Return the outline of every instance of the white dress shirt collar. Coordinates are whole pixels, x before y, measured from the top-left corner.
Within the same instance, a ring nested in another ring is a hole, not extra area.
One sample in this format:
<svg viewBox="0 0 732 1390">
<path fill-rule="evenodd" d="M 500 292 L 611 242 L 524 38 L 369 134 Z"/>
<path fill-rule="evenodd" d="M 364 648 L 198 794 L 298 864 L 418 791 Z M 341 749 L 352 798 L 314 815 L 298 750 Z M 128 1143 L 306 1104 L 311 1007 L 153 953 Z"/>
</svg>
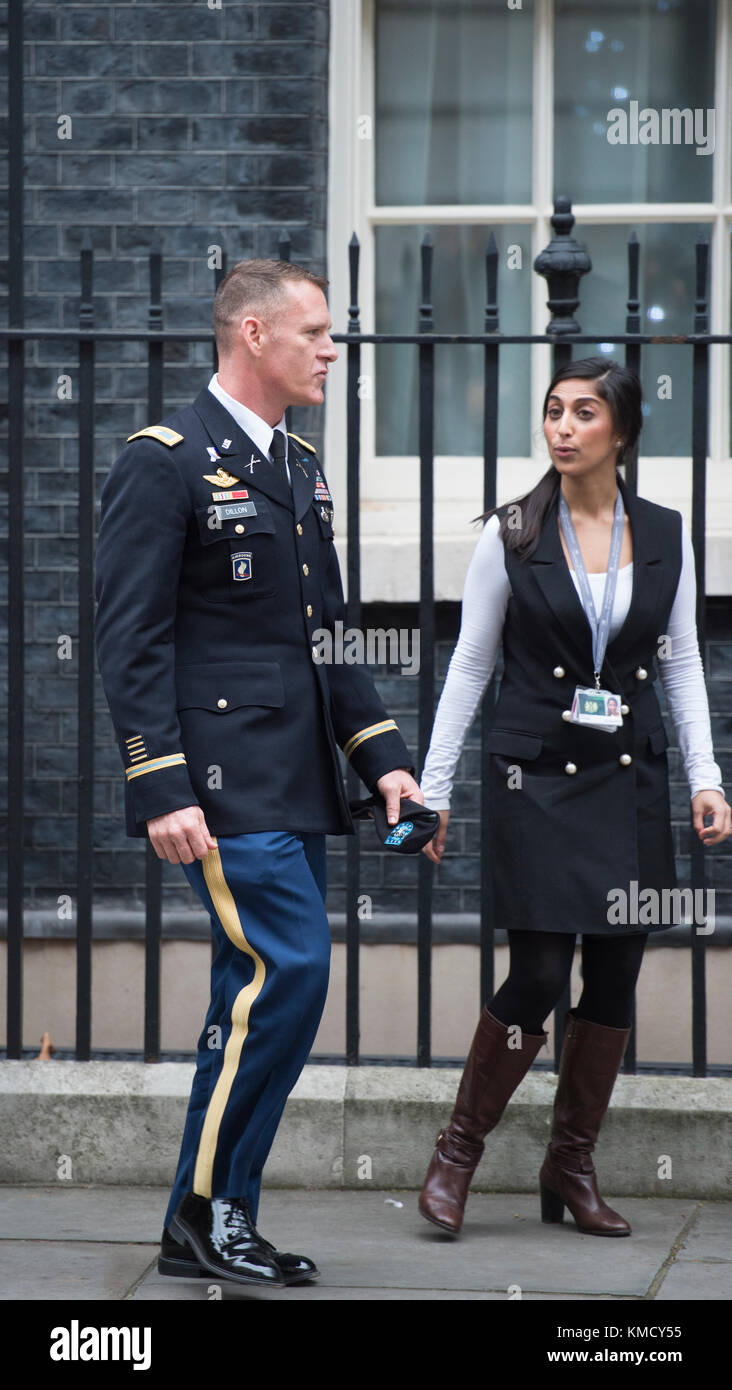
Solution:
<svg viewBox="0 0 732 1390">
<path fill-rule="evenodd" d="M 269 456 L 274 430 L 269 424 L 246 406 L 231 396 L 221 387 L 216 374 L 214 374 L 208 384 L 208 390 L 214 395 L 263 454 Z M 287 461 L 287 447 L 288 443 L 285 413 L 274 427 L 280 429 L 285 439 L 285 457 Z"/>
</svg>

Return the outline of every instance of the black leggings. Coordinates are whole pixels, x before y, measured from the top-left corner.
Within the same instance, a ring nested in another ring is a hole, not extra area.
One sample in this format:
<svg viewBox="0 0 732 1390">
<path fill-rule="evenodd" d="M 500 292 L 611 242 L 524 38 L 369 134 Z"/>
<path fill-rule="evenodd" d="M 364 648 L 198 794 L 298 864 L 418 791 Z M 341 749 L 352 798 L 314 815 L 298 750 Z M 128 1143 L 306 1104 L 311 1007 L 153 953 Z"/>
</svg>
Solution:
<svg viewBox="0 0 732 1390">
<path fill-rule="evenodd" d="M 576 939 L 576 934 L 556 933 L 509 929 L 507 933 L 510 951 L 510 973 L 488 1005 L 489 1011 L 507 1026 L 518 1024 L 524 1032 L 538 1036 L 543 1030 L 544 1021 L 559 1000 L 570 976 Z M 625 935 L 603 936 L 586 935 L 582 937 L 582 993 L 574 1011 L 578 1017 L 609 1027 L 626 1028 L 631 1025 L 634 992 L 648 933 Z"/>
</svg>

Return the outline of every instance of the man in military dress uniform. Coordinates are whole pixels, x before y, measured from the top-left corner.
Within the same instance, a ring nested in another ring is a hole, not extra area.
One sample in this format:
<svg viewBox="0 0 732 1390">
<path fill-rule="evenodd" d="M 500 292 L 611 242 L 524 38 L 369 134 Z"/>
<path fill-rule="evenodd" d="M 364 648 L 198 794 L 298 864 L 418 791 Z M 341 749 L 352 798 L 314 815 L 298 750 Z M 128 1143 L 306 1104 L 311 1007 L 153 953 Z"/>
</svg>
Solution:
<svg viewBox="0 0 732 1390">
<path fill-rule="evenodd" d="M 329 364 L 336 358 L 322 278 L 282 261 L 243 261 L 220 285 L 213 310 L 220 369 L 191 405 L 130 437 L 104 487 L 97 559 L 97 648 L 101 673 L 125 767 L 128 834 L 149 837 L 158 857 L 181 865 L 211 916 L 216 951 L 211 971 L 211 1001 L 201 1036 L 178 1168 L 165 1220 L 159 1268 L 164 1274 L 213 1275 L 277 1287 L 318 1273 L 307 1257 L 281 1253 L 260 1235 L 255 1225 L 261 1176 L 286 1100 L 315 1039 L 327 992 L 330 936 L 325 910 L 325 834 L 354 832 L 338 763 L 338 745 L 367 786 L 385 795 L 390 822 L 398 821 L 400 796 L 422 800 L 405 743 L 363 667 L 315 662 L 314 632 L 343 618 L 343 594 L 333 538 L 333 501 L 311 444 L 285 432 L 285 406 L 321 404 Z"/>
</svg>

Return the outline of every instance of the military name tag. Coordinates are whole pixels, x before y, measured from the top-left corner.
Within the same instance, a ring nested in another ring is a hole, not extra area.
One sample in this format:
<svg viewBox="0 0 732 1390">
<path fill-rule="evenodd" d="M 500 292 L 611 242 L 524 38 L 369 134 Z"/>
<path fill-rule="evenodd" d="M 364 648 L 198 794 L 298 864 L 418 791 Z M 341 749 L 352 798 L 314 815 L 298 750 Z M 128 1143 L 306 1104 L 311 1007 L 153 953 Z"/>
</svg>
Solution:
<svg viewBox="0 0 732 1390">
<path fill-rule="evenodd" d="M 214 512 L 219 520 L 224 520 L 236 517 L 249 517 L 257 515 L 256 507 L 253 501 L 246 501 L 214 506 Z"/>
<path fill-rule="evenodd" d="M 621 695 L 601 689 L 576 687 L 571 710 L 571 722 L 604 730 L 613 733 L 623 722 L 621 711 Z"/>
<path fill-rule="evenodd" d="M 239 581 L 246 581 L 252 578 L 252 552 L 238 552 L 232 556 L 232 567 L 234 580 Z"/>
</svg>

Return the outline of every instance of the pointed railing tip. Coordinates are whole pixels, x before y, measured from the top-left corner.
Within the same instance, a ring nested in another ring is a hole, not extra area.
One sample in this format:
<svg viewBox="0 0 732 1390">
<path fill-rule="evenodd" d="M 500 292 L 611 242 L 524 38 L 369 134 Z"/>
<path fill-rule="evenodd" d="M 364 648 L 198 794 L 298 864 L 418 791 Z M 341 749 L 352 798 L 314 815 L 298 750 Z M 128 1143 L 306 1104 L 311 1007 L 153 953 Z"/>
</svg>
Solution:
<svg viewBox="0 0 732 1390">
<path fill-rule="evenodd" d="M 92 244 L 90 232 L 88 228 L 83 231 L 80 249 L 83 251 L 92 251 Z"/>
<path fill-rule="evenodd" d="M 349 246 L 356 247 L 360 245 L 359 239 L 355 230 L 354 230 L 352 234 L 351 238 L 349 242 Z"/>
<path fill-rule="evenodd" d="M 489 236 L 487 244 L 487 255 L 493 256 L 498 254 L 498 249 L 496 239 L 493 230 L 491 230 Z"/>
<path fill-rule="evenodd" d="M 632 229 L 629 238 L 629 243 L 634 244 L 638 243 L 638 238 L 635 229 Z"/>
<path fill-rule="evenodd" d="M 427 231 L 423 236 L 421 243 L 421 247 L 433 247 L 433 238 L 431 232 Z"/>
</svg>

